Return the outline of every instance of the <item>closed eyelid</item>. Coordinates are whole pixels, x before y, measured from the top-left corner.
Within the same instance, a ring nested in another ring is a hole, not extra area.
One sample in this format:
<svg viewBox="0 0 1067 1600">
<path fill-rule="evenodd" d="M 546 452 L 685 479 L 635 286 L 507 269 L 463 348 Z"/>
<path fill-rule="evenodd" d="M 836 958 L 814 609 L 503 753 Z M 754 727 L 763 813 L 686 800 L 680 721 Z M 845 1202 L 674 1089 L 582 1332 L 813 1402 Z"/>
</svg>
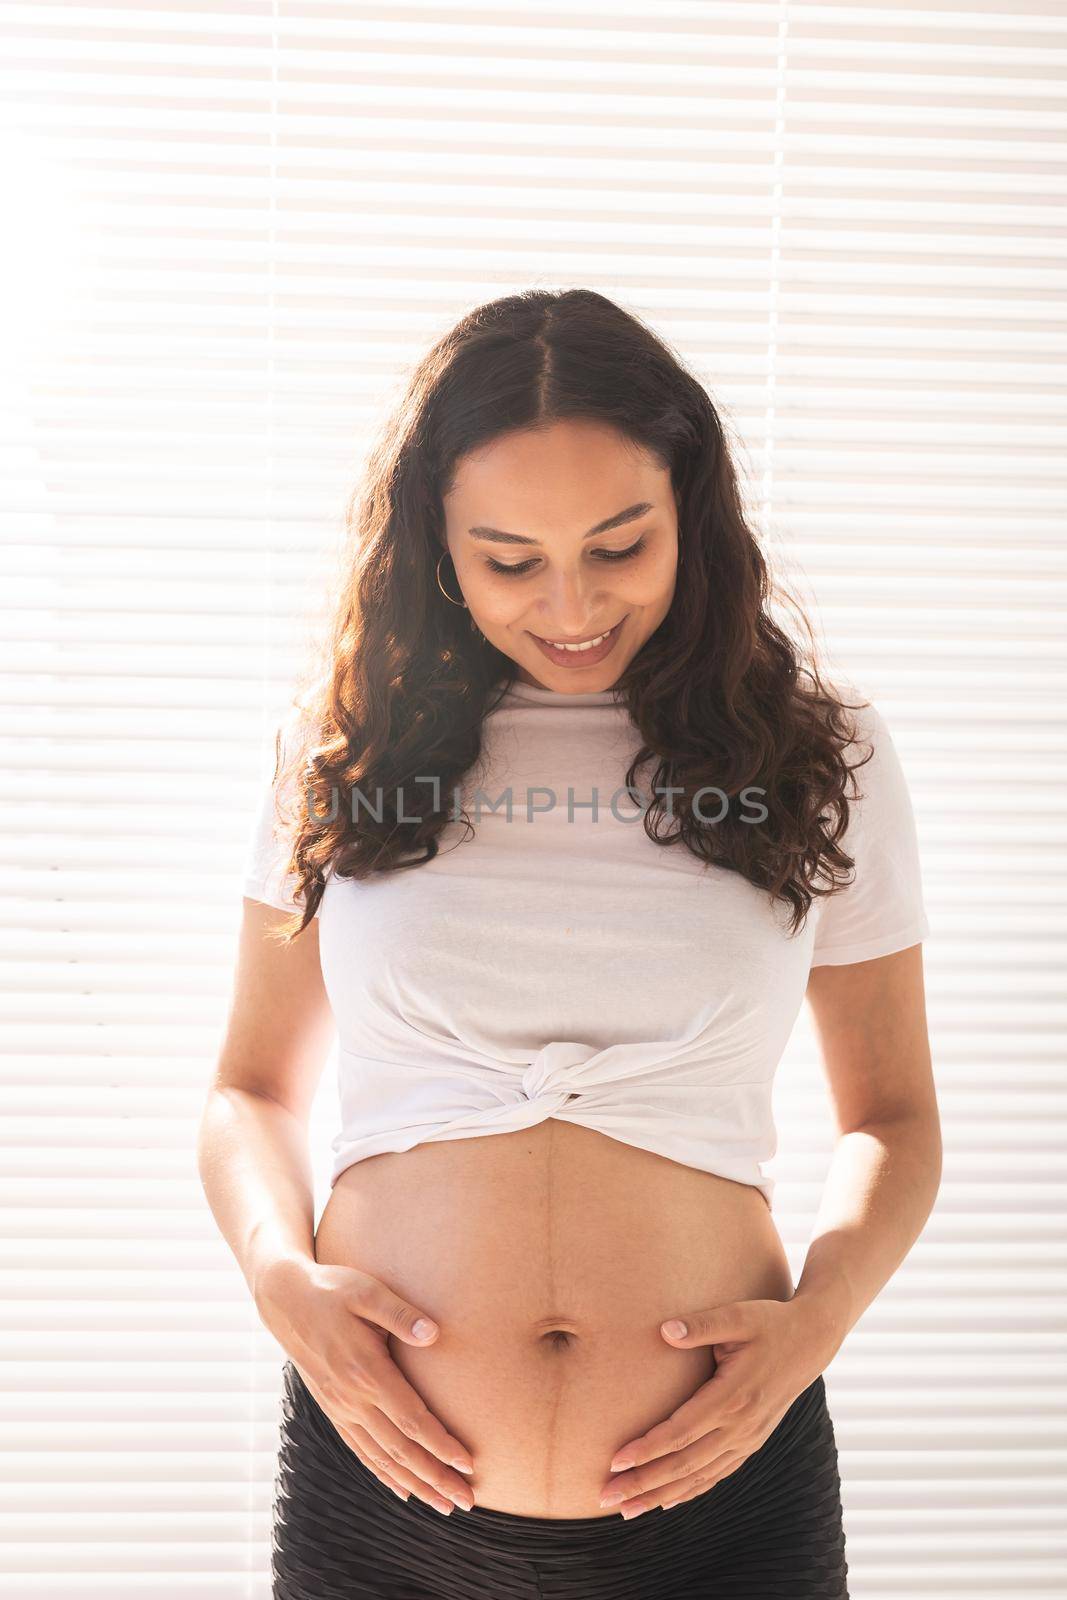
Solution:
<svg viewBox="0 0 1067 1600">
<path fill-rule="evenodd" d="M 591 555 L 598 556 L 608 564 L 614 561 L 622 561 L 637 556 L 645 548 L 647 536 L 643 534 L 635 543 L 621 550 L 613 550 L 603 549 L 590 551 Z M 486 564 L 492 572 L 508 575 L 522 574 L 532 566 L 536 557 L 520 563 L 510 564 L 497 562 L 493 557 L 486 557 Z"/>
</svg>

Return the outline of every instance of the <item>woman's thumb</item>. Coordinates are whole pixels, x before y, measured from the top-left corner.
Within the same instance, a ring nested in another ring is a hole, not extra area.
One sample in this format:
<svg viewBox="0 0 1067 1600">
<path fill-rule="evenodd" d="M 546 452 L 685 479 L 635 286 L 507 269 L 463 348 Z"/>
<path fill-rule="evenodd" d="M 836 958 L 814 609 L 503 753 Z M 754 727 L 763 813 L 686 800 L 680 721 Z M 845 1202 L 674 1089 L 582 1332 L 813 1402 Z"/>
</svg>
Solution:
<svg viewBox="0 0 1067 1600">
<path fill-rule="evenodd" d="M 438 1333 L 437 1325 L 423 1313 L 402 1300 L 397 1299 L 392 1309 L 391 1324 L 393 1332 L 406 1342 L 424 1345 L 432 1341 Z"/>
<path fill-rule="evenodd" d="M 404 1342 L 425 1346 L 437 1337 L 439 1329 L 431 1318 L 396 1294 L 379 1279 L 363 1272 L 352 1272 L 354 1294 L 350 1303 L 352 1308 Z"/>
</svg>

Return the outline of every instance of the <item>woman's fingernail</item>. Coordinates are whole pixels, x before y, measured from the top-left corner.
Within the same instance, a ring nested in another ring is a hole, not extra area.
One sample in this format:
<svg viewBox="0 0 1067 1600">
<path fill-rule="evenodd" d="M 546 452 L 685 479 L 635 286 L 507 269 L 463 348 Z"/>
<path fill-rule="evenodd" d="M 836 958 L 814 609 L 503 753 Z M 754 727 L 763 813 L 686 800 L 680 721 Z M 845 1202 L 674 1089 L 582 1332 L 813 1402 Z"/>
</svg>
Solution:
<svg viewBox="0 0 1067 1600">
<path fill-rule="evenodd" d="M 458 1458 L 451 1461 L 451 1465 L 459 1471 L 469 1474 L 473 1473 L 473 1466 Z"/>
<path fill-rule="evenodd" d="M 416 1338 L 421 1339 L 426 1339 L 432 1336 L 436 1331 L 435 1325 L 431 1322 L 423 1318 L 418 1318 L 413 1325 L 412 1331 Z"/>
<path fill-rule="evenodd" d="M 663 1330 L 669 1337 L 680 1338 L 685 1337 L 687 1333 L 687 1329 L 685 1323 L 677 1319 L 673 1319 L 666 1322 L 662 1325 Z"/>
</svg>

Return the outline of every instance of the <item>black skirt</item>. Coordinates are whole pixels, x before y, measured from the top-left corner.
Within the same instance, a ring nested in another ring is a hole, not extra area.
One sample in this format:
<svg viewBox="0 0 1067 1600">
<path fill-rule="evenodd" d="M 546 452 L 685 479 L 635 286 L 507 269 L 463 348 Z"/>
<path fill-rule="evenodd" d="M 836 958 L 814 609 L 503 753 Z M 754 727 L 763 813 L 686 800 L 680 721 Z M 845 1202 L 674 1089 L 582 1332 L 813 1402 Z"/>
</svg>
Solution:
<svg viewBox="0 0 1067 1600">
<path fill-rule="evenodd" d="M 284 1366 L 280 1440 L 274 1497 L 271 1563 L 274 1600 L 779 1600 L 849 1600 L 836 1442 L 821 1375 L 796 1399 L 764 1444 L 729 1475 L 694 1499 L 625 1520 L 618 1515 L 571 1519 L 530 1518 L 478 1506 L 444 1515 L 414 1496 L 404 1503 L 355 1455 L 315 1400 L 290 1360 Z"/>
</svg>

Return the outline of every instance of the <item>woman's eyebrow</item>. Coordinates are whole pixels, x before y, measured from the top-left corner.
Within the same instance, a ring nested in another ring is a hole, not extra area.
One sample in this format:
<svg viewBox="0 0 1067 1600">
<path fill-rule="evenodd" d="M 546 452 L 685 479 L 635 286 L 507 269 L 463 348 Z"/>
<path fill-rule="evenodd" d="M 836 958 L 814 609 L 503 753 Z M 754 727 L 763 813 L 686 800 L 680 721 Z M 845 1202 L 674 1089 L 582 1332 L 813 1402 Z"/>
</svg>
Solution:
<svg viewBox="0 0 1067 1600">
<path fill-rule="evenodd" d="M 651 502 L 639 502 L 619 512 L 598 524 L 581 537 L 586 539 L 611 531 L 616 528 L 637 520 L 651 512 L 654 508 Z M 538 540 L 529 537 L 503 531 L 490 526 L 476 525 L 469 529 L 470 535 L 476 538 L 504 543 L 528 545 L 537 544 Z"/>
</svg>

